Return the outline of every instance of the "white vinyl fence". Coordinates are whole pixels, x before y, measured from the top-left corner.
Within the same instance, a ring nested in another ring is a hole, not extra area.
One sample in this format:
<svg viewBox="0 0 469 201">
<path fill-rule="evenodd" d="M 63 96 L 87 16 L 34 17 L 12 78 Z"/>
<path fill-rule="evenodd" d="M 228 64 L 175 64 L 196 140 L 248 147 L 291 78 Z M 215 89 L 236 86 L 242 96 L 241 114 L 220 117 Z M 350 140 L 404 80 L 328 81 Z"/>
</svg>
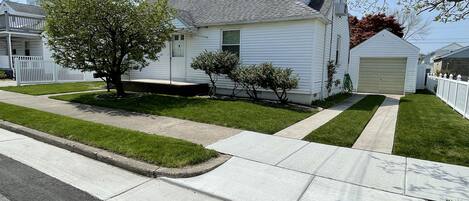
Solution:
<svg viewBox="0 0 469 201">
<path fill-rule="evenodd" d="M 464 117 L 469 118 L 469 81 L 461 81 L 461 75 L 457 76 L 456 81 L 452 75 L 449 76 L 445 75 L 436 76 L 429 74 L 427 80 L 427 86 L 426 84 L 427 89 L 433 92 L 441 99 L 454 109 L 456 111 L 463 115 Z"/>
<path fill-rule="evenodd" d="M 90 76 L 78 70 L 74 70 L 62 67 L 58 65 L 52 61 L 41 60 L 37 60 L 26 58 L 14 58 L 14 66 L 16 74 L 17 85 L 28 84 L 48 83 L 71 82 L 86 81 Z"/>
</svg>

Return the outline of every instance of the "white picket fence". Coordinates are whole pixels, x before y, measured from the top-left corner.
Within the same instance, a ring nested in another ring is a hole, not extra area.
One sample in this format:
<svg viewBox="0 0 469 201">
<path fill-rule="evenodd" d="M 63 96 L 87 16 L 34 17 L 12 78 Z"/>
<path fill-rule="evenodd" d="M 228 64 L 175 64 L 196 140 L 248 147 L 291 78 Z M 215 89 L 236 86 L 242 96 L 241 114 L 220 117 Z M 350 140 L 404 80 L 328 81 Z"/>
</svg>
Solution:
<svg viewBox="0 0 469 201">
<path fill-rule="evenodd" d="M 68 82 L 73 82 L 86 81 L 90 76 L 78 70 L 74 70 L 62 67 L 52 61 L 40 60 L 35 60 L 27 58 L 15 58 L 14 61 L 14 69 L 15 67 L 17 85 L 19 86 L 25 84 L 53 83 Z"/>
<path fill-rule="evenodd" d="M 463 115 L 464 117 L 469 118 L 469 81 L 462 81 L 460 75 L 458 75 L 455 80 L 453 75 L 446 76 L 448 75 L 444 75 L 436 76 L 432 74 L 429 74 L 427 80 L 427 86 L 426 84 L 427 89 L 433 92 L 442 100 L 450 106 L 456 111 Z"/>
</svg>

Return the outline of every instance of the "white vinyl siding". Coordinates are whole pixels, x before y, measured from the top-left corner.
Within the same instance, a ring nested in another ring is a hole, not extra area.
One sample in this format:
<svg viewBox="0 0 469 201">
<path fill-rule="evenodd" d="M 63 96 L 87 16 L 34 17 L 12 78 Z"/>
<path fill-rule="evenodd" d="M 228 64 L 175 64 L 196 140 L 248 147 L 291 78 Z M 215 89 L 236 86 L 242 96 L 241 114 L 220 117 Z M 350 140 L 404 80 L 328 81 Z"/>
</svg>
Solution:
<svg viewBox="0 0 469 201">
<path fill-rule="evenodd" d="M 357 90 L 357 84 L 359 83 L 360 61 L 361 58 L 407 58 L 406 64 L 405 83 L 405 92 L 409 93 L 413 93 L 416 91 L 417 71 L 419 49 L 410 44 L 387 31 L 383 31 L 351 50 L 350 54 L 350 67 L 349 71 L 353 84 L 355 90 Z"/>
<path fill-rule="evenodd" d="M 296 74 L 300 77 L 299 87 L 295 92 L 310 94 L 311 90 L 311 75 L 313 67 L 313 51 L 316 46 L 315 41 L 314 20 L 305 20 L 303 21 L 297 21 L 257 24 L 234 26 L 226 26 L 203 28 L 200 29 L 196 36 L 193 36 L 190 49 L 192 57 L 198 56 L 204 50 L 212 51 L 219 50 L 222 44 L 221 34 L 222 30 L 240 30 L 240 60 L 242 64 L 258 64 L 266 62 L 271 62 L 276 66 L 292 68 Z M 188 65 L 187 81 L 200 82 L 207 82 L 206 75 L 201 71 L 193 71 Z M 232 83 L 226 79 L 220 79 L 218 83 L 219 87 L 224 88 L 232 88 Z"/>
<path fill-rule="evenodd" d="M 170 58 L 170 48 L 168 47 L 169 43 L 166 43 L 166 47 L 159 53 L 160 56 L 158 61 L 150 61 L 150 64 L 146 67 L 141 70 L 133 70 L 128 73 L 128 75 L 124 75 L 123 78 L 134 79 L 162 79 L 167 80 L 169 79 L 170 65 L 169 66 Z"/>
</svg>

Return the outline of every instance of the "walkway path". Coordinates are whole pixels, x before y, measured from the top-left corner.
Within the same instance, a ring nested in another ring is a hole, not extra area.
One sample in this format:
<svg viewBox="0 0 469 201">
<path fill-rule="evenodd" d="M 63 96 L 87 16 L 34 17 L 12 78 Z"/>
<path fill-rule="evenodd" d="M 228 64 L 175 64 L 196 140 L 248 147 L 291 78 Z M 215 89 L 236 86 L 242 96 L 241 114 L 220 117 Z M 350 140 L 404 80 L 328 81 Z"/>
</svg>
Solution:
<svg viewBox="0 0 469 201">
<path fill-rule="evenodd" d="M 240 130 L 219 126 L 207 124 L 167 117 L 143 114 L 99 107 L 51 99 L 46 96 L 34 96 L 4 91 L 0 90 L 0 102 L 12 104 L 75 118 L 109 125 L 124 128 L 140 131 L 148 133 L 162 135 L 187 140 L 198 144 L 207 145 L 237 134 L 241 132 Z"/>
<path fill-rule="evenodd" d="M 341 103 L 333 107 L 319 112 L 315 114 L 310 117 L 299 122 L 274 134 L 274 135 L 291 138 L 298 139 L 302 139 L 312 132 L 328 122 L 353 105 L 358 102 L 366 96 L 364 95 L 355 95 Z"/>
<path fill-rule="evenodd" d="M 386 95 L 386 98 L 376 112 L 373 117 L 367 125 L 353 146 L 353 148 L 378 152 L 391 154 L 393 148 L 395 131 L 398 114 L 399 107 L 399 103 L 401 96 L 397 95 Z"/>
</svg>

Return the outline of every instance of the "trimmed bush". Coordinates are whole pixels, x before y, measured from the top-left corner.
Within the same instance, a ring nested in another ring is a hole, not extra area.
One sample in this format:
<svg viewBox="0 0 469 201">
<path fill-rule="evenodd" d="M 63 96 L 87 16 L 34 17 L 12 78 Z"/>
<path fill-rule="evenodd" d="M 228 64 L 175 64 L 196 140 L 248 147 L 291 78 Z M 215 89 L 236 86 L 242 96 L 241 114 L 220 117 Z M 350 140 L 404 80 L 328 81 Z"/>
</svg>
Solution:
<svg viewBox="0 0 469 201">
<path fill-rule="evenodd" d="M 258 89 L 260 88 L 270 90 L 277 96 L 279 102 L 284 103 L 288 103 L 288 91 L 297 87 L 298 86 L 299 78 L 293 75 L 293 70 L 288 68 L 283 68 L 275 67 L 270 63 L 265 63 L 257 65 L 251 65 L 243 66 L 237 69 L 232 73 L 230 77 L 235 83 L 239 83 L 246 91 L 250 98 L 258 101 Z"/>
<path fill-rule="evenodd" d="M 292 89 L 297 88 L 299 80 L 297 76 L 292 75 L 294 70 L 287 68 L 283 68 L 275 67 L 270 63 L 264 63 L 259 65 L 260 71 L 260 82 L 259 84 L 261 88 L 268 89 L 272 90 L 277 97 L 280 103 L 288 103 L 288 96 L 287 91 Z"/>
<path fill-rule="evenodd" d="M 211 88 L 210 93 L 212 96 L 216 94 L 216 83 L 220 75 L 230 75 L 235 70 L 239 63 L 239 59 L 237 55 L 227 51 L 219 51 L 213 52 L 205 51 L 195 58 L 193 60 L 191 67 L 196 70 L 201 70 L 205 72 L 208 76 L 210 80 L 211 84 Z"/>
<path fill-rule="evenodd" d="M 260 80 L 260 69 L 255 65 L 246 65 L 248 66 L 243 66 L 238 68 L 233 72 L 231 76 L 233 77 L 232 80 L 239 83 L 247 93 L 251 99 L 258 100 L 258 91 Z"/>
</svg>

